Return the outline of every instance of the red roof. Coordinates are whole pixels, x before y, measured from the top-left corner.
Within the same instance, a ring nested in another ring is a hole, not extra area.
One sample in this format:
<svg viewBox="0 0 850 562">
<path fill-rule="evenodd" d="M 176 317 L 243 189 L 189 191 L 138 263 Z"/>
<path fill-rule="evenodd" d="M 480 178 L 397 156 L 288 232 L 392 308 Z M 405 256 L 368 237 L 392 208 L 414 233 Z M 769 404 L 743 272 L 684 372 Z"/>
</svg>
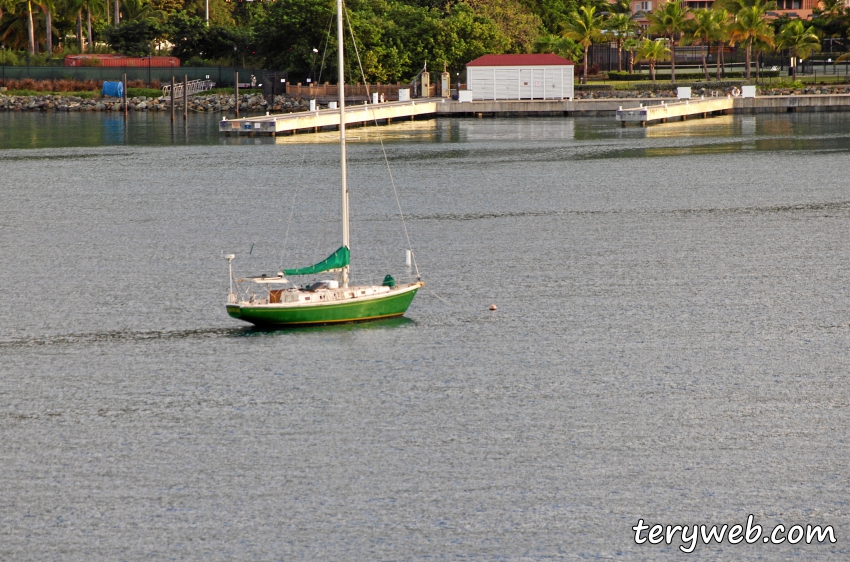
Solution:
<svg viewBox="0 0 850 562">
<path fill-rule="evenodd" d="M 492 54 L 482 56 L 468 63 L 467 66 L 483 66 L 487 67 L 494 66 L 552 66 L 573 65 L 574 63 L 555 54 Z"/>
</svg>

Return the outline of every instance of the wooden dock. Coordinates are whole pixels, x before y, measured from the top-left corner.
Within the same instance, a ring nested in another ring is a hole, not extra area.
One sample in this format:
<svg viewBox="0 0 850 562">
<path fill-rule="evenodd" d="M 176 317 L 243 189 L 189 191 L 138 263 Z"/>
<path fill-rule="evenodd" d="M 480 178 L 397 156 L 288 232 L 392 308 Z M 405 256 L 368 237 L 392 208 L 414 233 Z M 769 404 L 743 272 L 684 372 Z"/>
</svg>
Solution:
<svg viewBox="0 0 850 562">
<path fill-rule="evenodd" d="M 731 111 L 735 106 L 735 98 L 729 97 L 698 98 L 681 100 L 673 102 L 663 101 L 659 103 L 644 106 L 643 104 L 636 108 L 619 108 L 616 113 L 616 119 L 621 122 L 624 128 L 628 122 L 636 122 L 645 127 L 648 123 L 655 122 L 665 123 L 671 119 L 677 119 L 685 120 L 689 117 L 698 116 L 705 118 L 711 115 L 723 114 Z"/>
<path fill-rule="evenodd" d="M 299 132 L 317 132 L 328 127 L 339 127 L 339 109 L 325 109 L 313 111 L 259 116 L 229 120 L 225 119 L 219 122 L 219 132 L 226 135 L 273 136 L 284 134 L 295 134 Z M 391 123 L 395 120 L 411 120 L 419 116 L 430 116 L 436 113 L 438 104 L 445 103 L 440 99 L 420 99 L 406 102 L 390 102 L 378 104 L 346 105 L 346 125 L 363 125 L 377 122 L 381 124 Z"/>
</svg>

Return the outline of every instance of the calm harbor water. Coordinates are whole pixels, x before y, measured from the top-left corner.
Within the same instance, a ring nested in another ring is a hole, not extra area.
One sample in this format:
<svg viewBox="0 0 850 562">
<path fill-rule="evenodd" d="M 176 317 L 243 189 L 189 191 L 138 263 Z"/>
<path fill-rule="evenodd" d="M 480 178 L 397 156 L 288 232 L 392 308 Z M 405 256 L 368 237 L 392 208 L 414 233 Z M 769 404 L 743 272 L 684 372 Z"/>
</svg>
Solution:
<svg viewBox="0 0 850 562">
<path fill-rule="evenodd" d="M 624 130 L 607 119 L 439 119 L 381 128 L 426 290 L 420 292 L 405 319 L 350 326 L 271 331 L 247 329 L 224 313 L 228 266 L 222 253 L 235 252 L 237 275 L 257 274 L 322 258 L 338 247 L 337 152 L 333 134 L 263 139 L 218 138 L 215 116 L 197 116 L 172 128 L 167 116 L 43 115 L 0 113 L 0 288 L 0 560 L 482 560 L 553 559 L 846 560 L 850 555 L 848 438 L 850 343 L 850 196 L 846 179 L 850 116 L 844 114 L 739 116 Z M 354 276 L 363 278 L 404 277 L 404 238 L 375 130 L 353 129 L 351 147 Z M 834 525 L 836 544 L 702 545 L 686 556 L 673 545 L 635 545 L 631 528 L 641 519 L 659 524 L 744 524 L 749 513 L 768 530 L 777 523 Z"/>
</svg>

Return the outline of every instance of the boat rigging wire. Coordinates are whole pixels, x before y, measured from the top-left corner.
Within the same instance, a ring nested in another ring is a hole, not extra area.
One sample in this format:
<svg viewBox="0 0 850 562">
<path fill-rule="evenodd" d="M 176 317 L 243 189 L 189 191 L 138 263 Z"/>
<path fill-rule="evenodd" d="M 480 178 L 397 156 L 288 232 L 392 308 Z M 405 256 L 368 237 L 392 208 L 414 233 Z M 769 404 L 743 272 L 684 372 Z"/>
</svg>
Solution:
<svg viewBox="0 0 850 562">
<path fill-rule="evenodd" d="M 301 177 L 306 156 L 307 143 L 303 144 L 301 163 L 300 162 L 296 179 L 296 189 L 292 199 L 292 201 L 289 218 L 288 220 L 280 259 L 279 270 L 283 270 L 283 265 L 290 229 L 292 223 L 298 195 L 302 184 Z"/>
<path fill-rule="evenodd" d="M 325 39 L 325 47 L 323 51 L 319 74 L 316 84 L 321 84 L 321 80 L 324 67 L 330 39 L 331 32 L 331 28 L 334 20 L 334 16 L 330 16 L 328 28 Z"/>
<path fill-rule="evenodd" d="M 370 110 L 372 114 L 385 163 L 397 205 L 408 247 L 411 253 L 412 262 L 418 278 L 421 276 L 411 242 L 408 230 L 400 202 L 399 196 L 389 162 L 387 153 L 374 110 Z M 346 6 L 343 5 L 345 15 L 362 78 L 367 91 L 367 104 L 371 102 L 369 95 L 368 85 L 356 42 L 356 38 L 353 29 L 349 12 Z"/>
</svg>

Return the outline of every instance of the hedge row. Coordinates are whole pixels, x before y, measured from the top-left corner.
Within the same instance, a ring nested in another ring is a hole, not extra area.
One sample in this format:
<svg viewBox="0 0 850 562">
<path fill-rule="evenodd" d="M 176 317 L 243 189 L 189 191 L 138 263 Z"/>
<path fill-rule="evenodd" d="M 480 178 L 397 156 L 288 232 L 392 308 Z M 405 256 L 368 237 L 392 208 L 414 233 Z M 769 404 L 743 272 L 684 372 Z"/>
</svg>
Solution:
<svg viewBox="0 0 850 562">
<path fill-rule="evenodd" d="M 610 71 L 608 74 L 609 80 L 616 81 L 641 81 L 650 79 L 649 74 L 637 73 L 631 74 L 625 71 Z M 702 80 L 705 76 L 704 72 L 677 72 L 676 75 L 677 80 Z M 770 70 L 762 70 L 759 75 L 764 78 L 773 77 L 778 77 L 781 72 Z M 744 78 L 744 73 L 739 71 L 725 73 L 725 79 L 734 78 Z M 662 75 L 656 74 L 656 79 L 669 80 L 669 74 Z M 713 69 L 709 73 L 710 77 L 715 75 Z M 754 71 L 750 76 L 755 77 Z"/>
<path fill-rule="evenodd" d="M 708 90 L 723 91 L 733 88 L 740 88 L 744 85 L 744 81 L 726 80 L 728 81 L 692 82 L 686 86 L 691 87 L 693 95 L 697 93 L 702 89 Z M 669 91 L 674 87 L 667 83 L 660 83 L 654 84 L 646 82 L 630 85 L 629 89 L 635 91 L 651 91 L 655 92 L 660 90 Z"/>
<path fill-rule="evenodd" d="M 609 84 L 574 84 L 574 90 L 577 91 L 591 92 L 594 91 L 612 91 L 615 89 L 613 85 Z"/>
</svg>

